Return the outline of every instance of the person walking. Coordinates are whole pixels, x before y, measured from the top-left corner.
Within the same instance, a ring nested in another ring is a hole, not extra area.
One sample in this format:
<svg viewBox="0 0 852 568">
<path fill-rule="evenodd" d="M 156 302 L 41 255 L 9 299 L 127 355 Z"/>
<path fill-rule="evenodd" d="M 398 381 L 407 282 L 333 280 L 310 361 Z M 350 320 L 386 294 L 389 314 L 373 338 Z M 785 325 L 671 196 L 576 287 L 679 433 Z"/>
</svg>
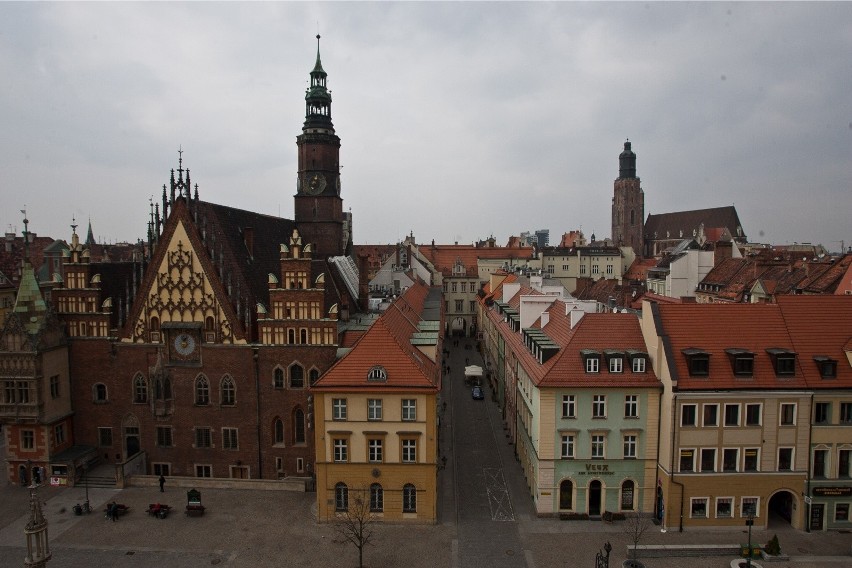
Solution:
<svg viewBox="0 0 852 568">
<path fill-rule="evenodd" d="M 162 475 L 160 475 L 159 479 L 159 483 L 160 491 L 163 492 L 164 492 L 165 477 Z"/>
</svg>

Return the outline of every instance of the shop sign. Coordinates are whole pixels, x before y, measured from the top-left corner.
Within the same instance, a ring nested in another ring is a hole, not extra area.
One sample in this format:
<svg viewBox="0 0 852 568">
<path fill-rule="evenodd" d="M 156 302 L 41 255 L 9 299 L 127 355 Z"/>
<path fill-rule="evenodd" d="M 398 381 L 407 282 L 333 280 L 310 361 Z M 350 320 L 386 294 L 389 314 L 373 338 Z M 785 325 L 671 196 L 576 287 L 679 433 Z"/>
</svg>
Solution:
<svg viewBox="0 0 852 568">
<path fill-rule="evenodd" d="M 813 496 L 820 496 L 833 497 L 848 496 L 852 495 L 852 486 L 845 487 L 816 487 L 812 489 Z"/>
<path fill-rule="evenodd" d="M 578 472 L 578 475 L 615 475 L 615 472 L 609 470 L 609 464 L 601 463 L 588 463 L 583 465 L 585 465 L 585 469 Z"/>
</svg>

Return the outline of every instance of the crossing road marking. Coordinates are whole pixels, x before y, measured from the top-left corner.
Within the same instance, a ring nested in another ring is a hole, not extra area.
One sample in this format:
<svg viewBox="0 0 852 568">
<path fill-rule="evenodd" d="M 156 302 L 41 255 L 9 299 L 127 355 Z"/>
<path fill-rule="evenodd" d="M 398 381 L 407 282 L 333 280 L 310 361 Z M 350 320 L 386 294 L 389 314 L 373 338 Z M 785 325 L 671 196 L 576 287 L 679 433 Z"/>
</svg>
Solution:
<svg viewBox="0 0 852 568">
<path fill-rule="evenodd" d="M 492 520 L 497 521 L 514 521 L 514 515 L 508 491 L 503 475 L 502 469 L 498 468 L 483 468 L 486 489 Z"/>
</svg>

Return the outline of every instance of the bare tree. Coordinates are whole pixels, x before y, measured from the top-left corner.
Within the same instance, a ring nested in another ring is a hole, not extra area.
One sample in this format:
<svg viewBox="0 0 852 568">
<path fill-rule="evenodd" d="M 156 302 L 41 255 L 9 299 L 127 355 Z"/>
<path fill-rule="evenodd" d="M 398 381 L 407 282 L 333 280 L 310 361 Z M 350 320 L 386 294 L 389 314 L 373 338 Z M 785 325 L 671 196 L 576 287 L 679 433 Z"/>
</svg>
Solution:
<svg viewBox="0 0 852 568">
<path fill-rule="evenodd" d="M 376 521 L 376 517 L 371 510 L 370 495 L 368 490 L 362 488 L 346 493 L 346 509 L 336 513 L 334 529 L 339 538 L 338 542 L 344 543 L 348 542 L 353 544 L 358 549 L 359 561 L 358 568 L 363 568 L 363 553 L 366 546 L 372 543 L 373 537 L 373 526 Z"/>
<path fill-rule="evenodd" d="M 650 514 L 645 514 L 640 510 L 634 515 L 627 516 L 623 531 L 633 545 L 630 558 L 625 565 L 631 568 L 644 568 L 643 563 L 639 561 L 638 552 L 637 548 L 645 533 L 652 525 L 652 519 Z"/>
</svg>

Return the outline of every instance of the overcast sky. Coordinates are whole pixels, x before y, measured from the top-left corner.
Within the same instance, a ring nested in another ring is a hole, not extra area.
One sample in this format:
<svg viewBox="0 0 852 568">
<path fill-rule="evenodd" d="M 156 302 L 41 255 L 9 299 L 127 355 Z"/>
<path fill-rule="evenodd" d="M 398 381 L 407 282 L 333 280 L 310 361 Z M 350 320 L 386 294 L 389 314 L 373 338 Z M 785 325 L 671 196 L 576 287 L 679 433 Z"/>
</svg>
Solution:
<svg viewBox="0 0 852 568">
<path fill-rule="evenodd" d="M 322 61 L 333 96 L 332 119 L 340 139 L 344 207 L 353 212 L 355 243 L 394 243 L 412 231 L 419 242 L 468 243 L 494 235 L 500 244 L 524 230 L 550 229 L 552 242 L 572 229 L 609 237 L 612 193 L 624 140 L 631 139 L 645 196 L 645 214 L 735 205 L 747 235 L 754 242 L 815 242 L 835 251 L 852 237 L 852 3 L 161 3 L 0 3 L 0 228 L 20 232 L 25 206 L 32 232 L 68 240 L 73 215 L 84 229 L 90 217 L 98 241 L 134 241 L 145 236 L 150 197 L 158 201 L 180 148 L 202 199 L 292 219 L 296 181 L 296 140 L 304 119 L 304 94 L 315 59 L 317 30 L 321 35 Z"/>
</svg>

